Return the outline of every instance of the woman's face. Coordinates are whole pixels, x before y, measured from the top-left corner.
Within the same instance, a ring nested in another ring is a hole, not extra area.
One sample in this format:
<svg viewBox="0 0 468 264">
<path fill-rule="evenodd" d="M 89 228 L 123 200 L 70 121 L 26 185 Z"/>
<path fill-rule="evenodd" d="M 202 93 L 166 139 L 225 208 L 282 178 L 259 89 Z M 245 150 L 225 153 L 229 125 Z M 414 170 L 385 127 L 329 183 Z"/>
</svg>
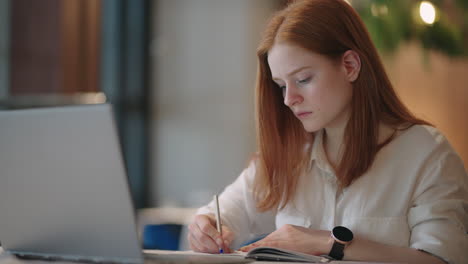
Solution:
<svg viewBox="0 0 468 264">
<path fill-rule="evenodd" d="M 323 55 L 309 51 L 298 46 L 286 43 L 276 43 L 268 53 L 268 62 L 272 75 L 273 80 L 278 86 L 274 87 L 283 91 L 284 102 L 302 123 L 306 131 L 310 132 L 314 132 L 324 128 L 342 127 L 348 120 L 352 95 L 352 86 L 351 82 L 355 80 L 350 75 L 349 68 L 344 59 L 348 52 L 346 52 L 340 60 L 334 61 Z"/>
</svg>

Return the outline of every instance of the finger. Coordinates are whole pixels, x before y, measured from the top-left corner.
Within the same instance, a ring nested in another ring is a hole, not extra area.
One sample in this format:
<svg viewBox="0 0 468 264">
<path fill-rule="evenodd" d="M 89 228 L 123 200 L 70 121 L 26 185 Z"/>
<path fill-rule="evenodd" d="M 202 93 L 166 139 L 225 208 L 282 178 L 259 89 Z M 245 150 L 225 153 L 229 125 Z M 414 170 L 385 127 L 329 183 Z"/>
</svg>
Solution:
<svg viewBox="0 0 468 264">
<path fill-rule="evenodd" d="M 197 246 L 197 245 L 194 239 L 193 239 L 191 234 L 189 234 L 188 236 L 189 246 L 190 244 L 190 249 L 191 249 L 196 252 L 203 252 L 203 250 L 202 250 L 198 247 Z"/>
<path fill-rule="evenodd" d="M 270 247 L 279 248 L 283 248 L 283 243 L 280 242 L 282 241 L 266 241 L 255 245 L 255 247 Z"/>
<path fill-rule="evenodd" d="M 206 252 L 215 253 L 219 251 L 219 247 L 216 243 L 212 238 L 208 236 L 199 229 L 198 225 L 195 225 L 190 228 L 190 233 L 193 239 L 196 246 L 204 252 Z"/>
<path fill-rule="evenodd" d="M 191 230 L 187 235 L 187 239 L 189 243 L 190 247 L 193 251 L 201 252 L 201 250 L 197 245 L 198 241 L 197 243 L 196 241 L 193 237 Z M 190 230 L 190 227 L 189 228 Z"/>
<path fill-rule="evenodd" d="M 254 248 L 258 247 L 258 240 L 257 242 L 249 244 L 240 248 L 239 251 L 241 251 L 245 252 L 249 251 Z"/>
<path fill-rule="evenodd" d="M 199 226 L 198 227 L 201 232 L 215 241 L 219 248 L 222 247 L 223 241 L 221 236 L 208 217 L 199 218 L 201 219 L 195 223 Z"/>
<path fill-rule="evenodd" d="M 222 230 L 223 248 L 224 252 L 227 253 L 232 252 L 232 250 L 230 248 L 232 243 L 234 239 L 234 233 L 230 231 L 230 229 L 224 226 L 223 226 Z"/>
<path fill-rule="evenodd" d="M 221 252 L 226 253 L 231 253 L 232 251 L 229 246 L 228 241 L 224 241 L 222 248 L 223 251 Z"/>
<path fill-rule="evenodd" d="M 224 226 L 222 227 L 223 239 L 226 246 L 230 246 L 234 239 L 234 234 L 228 227 Z"/>
<path fill-rule="evenodd" d="M 249 252 L 251 250 L 255 248 L 260 247 L 258 244 L 249 244 L 251 245 L 244 246 L 240 248 L 239 247 L 239 251 L 245 252 Z"/>
<path fill-rule="evenodd" d="M 254 244 L 250 244 L 250 245 L 245 246 L 238 249 L 238 250 L 243 252 L 247 252 L 256 247 L 255 246 Z"/>
<path fill-rule="evenodd" d="M 216 254 L 214 253 L 219 253 L 219 248 L 213 242 L 214 248 L 212 245 L 211 247 L 206 245 L 207 244 L 198 241 L 196 237 L 192 234 L 190 234 L 192 239 L 191 238 L 192 243 L 199 251 L 200 252 L 209 253 Z"/>
<path fill-rule="evenodd" d="M 233 253 L 234 251 L 228 247 L 227 246 L 224 250 L 224 253 L 230 254 L 228 253 Z"/>
<path fill-rule="evenodd" d="M 249 245 L 247 245 L 239 249 L 239 251 L 247 252 L 255 248 L 262 247 L 268 247 L 281 248 L 284 246 L 280 243 L 282 242 L 274 241 L 266 241 L 260 240 L 262 241 L 258 241 Z"/>
</svg>

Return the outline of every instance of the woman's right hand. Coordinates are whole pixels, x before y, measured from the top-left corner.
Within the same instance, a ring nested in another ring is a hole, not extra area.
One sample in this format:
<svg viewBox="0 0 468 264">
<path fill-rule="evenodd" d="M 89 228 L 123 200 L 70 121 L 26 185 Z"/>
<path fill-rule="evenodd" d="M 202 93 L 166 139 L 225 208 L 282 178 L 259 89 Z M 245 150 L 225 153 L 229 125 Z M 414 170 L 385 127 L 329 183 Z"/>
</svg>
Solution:
<svg viewBox="0 0 468 264">
<path fill-rule="evenodd" d="M 214 215 L 196 215 L 189 226 L 189 231 L 188 238 L 191 249 L 197 252 L 214 253 L 219 253 L 221 247 L 225 253 L 231 253 L 230 246 L 233 240 L 234 235 L 230 229 L 223 224 L 222 229 L 223 238 L 216 228 L 216 221 Z"/>
</svg>

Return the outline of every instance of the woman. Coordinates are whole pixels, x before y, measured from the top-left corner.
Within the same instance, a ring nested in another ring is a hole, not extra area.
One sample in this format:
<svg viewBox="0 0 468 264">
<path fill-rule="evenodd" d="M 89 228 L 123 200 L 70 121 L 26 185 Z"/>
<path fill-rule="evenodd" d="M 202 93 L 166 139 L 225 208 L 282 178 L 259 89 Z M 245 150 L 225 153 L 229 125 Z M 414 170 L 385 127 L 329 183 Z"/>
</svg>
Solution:
<svg viewBox="0 0 468 264">
<path fill-rule="evenodd" d="M 261 240 L 240 249 L 246 251 L 259 246 L 279 247 L 315 255 L 328 255 L 336 259 L 415 263 L 468 263 L 467 225 L 468 195 L 467 176 L 461 160 L 440 132 L 426 122 L 413 116 L 397 97 L 362 21 L 352 7 L 342 0 L 306 0 L 297 1 L 275 14 L 269 23 L 258 49 L 259 67 L 256 86 L 258 153 L 249 166 L 220 196 L 223 236 L 216 232 L 213 203 L 201 208 L 191 224 L 188 238 L 193 251 L 216 253 L 221 246 L 226 251 L 255 236 L 270 234 Z"/>
</svg>

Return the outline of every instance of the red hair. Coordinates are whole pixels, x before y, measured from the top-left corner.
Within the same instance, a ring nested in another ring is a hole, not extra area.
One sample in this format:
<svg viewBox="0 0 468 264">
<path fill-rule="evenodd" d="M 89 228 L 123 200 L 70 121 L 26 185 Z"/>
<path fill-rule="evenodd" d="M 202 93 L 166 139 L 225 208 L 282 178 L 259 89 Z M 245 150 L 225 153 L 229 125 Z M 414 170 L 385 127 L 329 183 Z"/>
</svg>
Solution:
<svg viewBox="0 0 468 264">
<path fill-rule="evenodd" d="M 378 143 L 379 123 L 385 123 L 396 130 L 408 128 L 415 124 L 429 124 L 413 116 L 399 99 L 391 84 L 364 24 L 354 9 L 343 0 L 304 0 L 293 2 L 273 16 L 267 26 L 257 51 L 258 63 L 256 90 L 256 116 L 258 149 L 259 153 L 256 159 L 257 172 L 254 189 L 258 209 L 262 211 L 284 207 L 292 198 L 295 193 L 299 176 L 309 164 L 311 148 L 305 149 L 313 144 L 313 134 L 305 131 L 301 123 L 283 102 L 283 95 L 273 81 L 267 59 L 269 51 L 277 41 L 292 43 L 313 52 L 325 55 L 332 59 L 339 59 L 347 49 L 357 52 L 361 61 L 360 75 L 353 83 L 353 93 L 351 103 L 351 114 L 344 133 L 344 152 L 336 171 L 341 187 L 346 187 L 368 170 L 380 148 L 391 141 L 391 138 L 380 144 Z"/>
</svg>

